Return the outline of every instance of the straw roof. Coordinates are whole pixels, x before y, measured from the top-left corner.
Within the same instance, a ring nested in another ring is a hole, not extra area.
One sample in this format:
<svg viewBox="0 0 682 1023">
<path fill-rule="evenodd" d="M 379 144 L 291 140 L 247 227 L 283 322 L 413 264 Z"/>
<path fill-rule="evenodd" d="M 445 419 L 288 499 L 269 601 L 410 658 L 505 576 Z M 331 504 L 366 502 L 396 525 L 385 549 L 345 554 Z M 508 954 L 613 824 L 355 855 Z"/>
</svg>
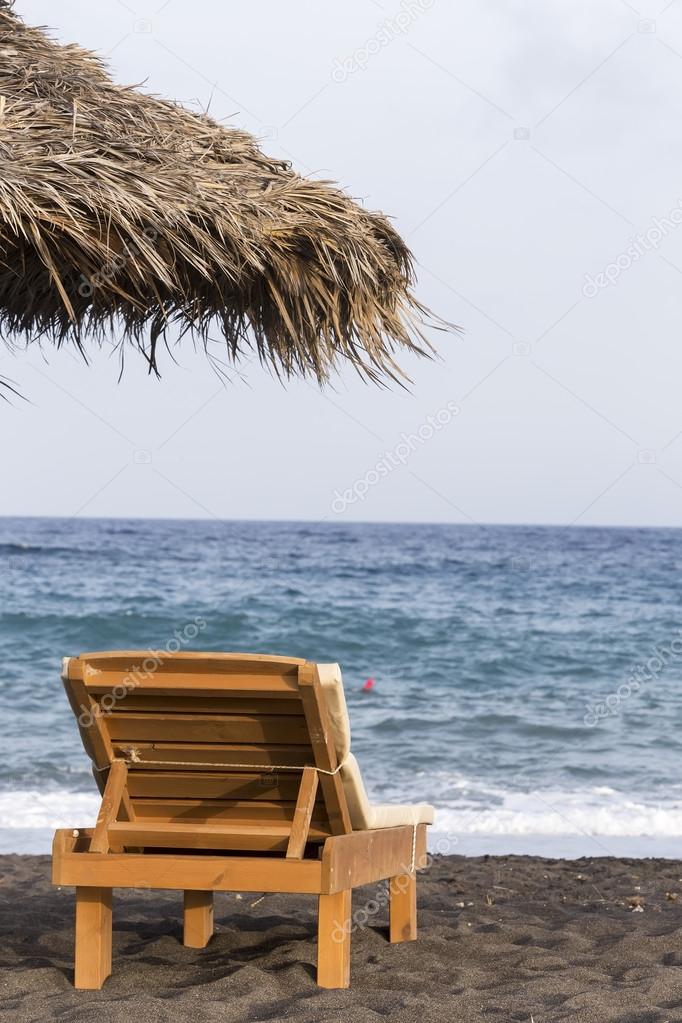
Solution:
<svg viewBox="0 0 682 1023">
<path fill-rule="evenodd" d="M 401 375 L 393 358 L 398 351 L 430 351 L 419 330 L 425 311 L 410 292 L 413 277 L 410 251 L 384 215 L 364 210 L 332 184 L 303 178 L 286 163 L 264 155 L 251 135 L 165 101 L 113 83 L 96 55 L 75 45 L 59 46 L 40 29 L 26 26 L 4 0 L 0 0 L 0 337 L 7 345 L 45 339 L 60 345 L 70 340 L 81 348 L 87 339 L 130 342 L 144 353 L 155 372 L 160 342 L 189 334 L 206 343 L 222 334 L 230 362 L 251 348 L 281 376 L 312 375 L 322 381 L 344 357 L 372 380 Z"/>
</svg>

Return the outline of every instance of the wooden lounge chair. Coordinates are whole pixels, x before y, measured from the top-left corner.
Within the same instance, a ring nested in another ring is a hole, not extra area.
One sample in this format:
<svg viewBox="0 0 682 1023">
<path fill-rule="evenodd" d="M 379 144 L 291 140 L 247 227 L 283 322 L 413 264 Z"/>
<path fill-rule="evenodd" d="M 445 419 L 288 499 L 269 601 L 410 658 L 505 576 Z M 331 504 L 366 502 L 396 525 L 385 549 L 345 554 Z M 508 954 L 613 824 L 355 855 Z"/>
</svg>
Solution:
<svg viewBox="0 0 682 1023">
<path fill-rule="evenodd" d="M 240 654 L 141 652 L 86 653 L 64 661 L 63 681 L 103 798 L 94 829 L 57 830 L 53 846 L 53 884 L 76 886 L 75 987 L 98 990 L 111 971 L 111 896 L 113 887 L 184 890 L 184 944 L 198 948 L 206 945 L 213 932 L 213 895 L 214 891 L 308 893 L 319 896 L 317 981 L 326 988 L 349 986 L 352 888 L 390 878 L 390 941 L 397 942 L 416 938 L 416 870 L 426 862 L 426 826 L 434 815 L 429 805 L 377 807 L 368 802 L 356 762 L 350 751 L 350 728 L 338 665 L 319 665 L 299 659 Z"/>
</svg>

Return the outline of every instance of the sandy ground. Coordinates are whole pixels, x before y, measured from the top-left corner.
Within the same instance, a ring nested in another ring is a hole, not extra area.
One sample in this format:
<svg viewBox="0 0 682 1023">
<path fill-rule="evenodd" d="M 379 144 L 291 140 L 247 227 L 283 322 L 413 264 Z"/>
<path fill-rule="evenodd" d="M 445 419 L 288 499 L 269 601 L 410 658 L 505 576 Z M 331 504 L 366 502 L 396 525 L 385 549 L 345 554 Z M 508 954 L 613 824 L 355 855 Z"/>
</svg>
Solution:
<svg viewBox="0 0 682 1023">
<path fill-rule="evenodd" d="M 181 945 L 181 892 L 117 892 L 114 900 L 114 972 L 100 992 L 77 992 L 72 988 L 73 890 L 50 887 L 48 856 L 0 856 L 0 1018 L 15 1023 L 40 1023 L 44 1020 L 130 1023 L 165 1021 L 403 1021 L 472 1023 L 572 1021 L 590 1023 L 677 1023 L 682 1020 L 682 862 L 671 860 L 588 859 L 563 861 L 524 857 L 437 858 L 419 882 L 419 941 L 391 946 L 386 937 L 387 911 L 381 885 L 354 893 L 354 913 L 375 901 L 381 905 L 353 935 L 350 991 L 324 991 L 315 986 L 315 900 L 311 897 L 216 895 L 216 933 L 206 950 L 188 950 Z"/>
</svg>

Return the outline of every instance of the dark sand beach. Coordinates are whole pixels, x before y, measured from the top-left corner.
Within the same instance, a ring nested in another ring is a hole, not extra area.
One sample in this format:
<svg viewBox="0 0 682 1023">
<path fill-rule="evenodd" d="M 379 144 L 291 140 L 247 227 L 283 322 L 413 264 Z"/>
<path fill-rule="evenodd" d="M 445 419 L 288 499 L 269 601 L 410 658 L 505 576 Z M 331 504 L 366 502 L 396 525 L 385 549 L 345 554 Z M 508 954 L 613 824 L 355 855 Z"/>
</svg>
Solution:
<svg viewBox="0 0 682 1023">
<path fill-rule="evenodd" d="M 417 942 L 391 946 L 386 939 L 386 909 L 380 886 L 356 891 L 353 906 L 355 914 L 374 899 L 382 905 L 353 936 L 351 990 L 325 992 L 314 985 L 315 905 L 313 897 L 217 895 L 215 936 L 205 950 L 185 949 L 181 943 L 181 895 L 177 892 L 118 892 L 114 904 L 114 972 L 100 992 L 77 992 L 72 988 L 73 890 L 50 887 L 48 857 L 0 856 L 0 1018 L 23 1023 L 47 1020 L 146 1023 L 165 1021 L 348 1020 L 442 1021 L 620 1023 L 672 1023 L 682 1020 L 682 861 L 601 858 L 562 861 L 525 857 L 438 857 L 419 881 L 420 936 Z"/>
</svg>

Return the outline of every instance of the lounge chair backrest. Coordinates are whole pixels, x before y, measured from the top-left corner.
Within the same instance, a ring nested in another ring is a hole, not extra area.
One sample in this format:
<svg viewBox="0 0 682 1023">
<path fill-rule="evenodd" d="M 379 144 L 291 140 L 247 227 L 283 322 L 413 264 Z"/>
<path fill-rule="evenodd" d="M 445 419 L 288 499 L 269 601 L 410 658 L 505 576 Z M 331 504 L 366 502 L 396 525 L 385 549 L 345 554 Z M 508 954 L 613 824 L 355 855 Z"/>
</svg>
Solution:
<svg viewBox="0 0 682 1023">
<path fill-rule="evenodd" d="M 337 749 L 342 753 L 346 740 L 329 716 L 318 665 L 299 659 L 237 654 L 129 652 L 83 654 L 65 661 L 63 680 L 85 747 L 92 760 L 101 791 L 109 779 L 110 796 L 121 800 L 115 813 L 101 826 L 107 835 L 94 844 L 95 850 L 106 843 L 141 847 L 237 849 L 286 852 L 288 856 L 302 856 L 306 845 L 352 830 L 338 768 Z M 332 715 L 339 719 L 342 690 L 329 701 Z M 107 815 L 106 792 L 100 817 Z"/>
</svg>

